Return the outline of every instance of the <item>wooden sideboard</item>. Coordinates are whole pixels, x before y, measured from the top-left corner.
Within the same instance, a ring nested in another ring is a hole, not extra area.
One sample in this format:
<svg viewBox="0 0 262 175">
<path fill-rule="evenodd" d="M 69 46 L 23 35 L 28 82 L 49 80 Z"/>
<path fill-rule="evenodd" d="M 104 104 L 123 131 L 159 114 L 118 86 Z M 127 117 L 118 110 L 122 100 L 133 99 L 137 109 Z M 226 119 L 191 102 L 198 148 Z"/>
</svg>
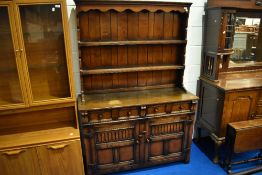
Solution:
<svg viewBox="0 0 262 175">
<path fill-rule="evenodd" d="M 0 168 L 1 174 L 10 175 L 29 175 L 44 174 L 48 175 L 69 174 L 83 175 L 84 171 L 81 153 L 80 139 L 76 111 L 74 85 L 71 60 L 71 51 L 67 19 L 66 4 L 64 0 L 53 1 L 47 0 L 8 0 L 4 1 L 0 1 L 0 97 Z"/>
<path fill-rule="evenodd" d="M 205 34 L 201 74 L 198 86 L 198 94 L 201 100 L 199 104 L 198 111 L 197 127 L 199 132 L 199 137 L 201 137 L 201 129 L 207 130 L 209 134 L 216 144 L 214 162 L 218 162 L 218 154 L 220 145 L 224 142 L 226 133 L 226 125 L 231 122 L 250 120 L 262 117 L 262 77 L 261 46 L 262 41 L 261 18 L 262 10 L 260 1 L 252 0 L 243 1 L 239 0 L 234 1 L 228 0 L 209 0 L 207 4 L 205 20 Z"/>
<path fill-rule="evenodd" d="M 218 160 L 218 153 L 220 145 L 224 142 L 226 133 L 226 128 L 228 123 L 248 120 L 260 118 L 262 117 L 262 71 L 256 71 L 252 72 L 234 73 L 221 75 L 217 82 L 213 82 L 202 77 L 199 82 L 200 83 L 199 92 L 200 96 L 198 116 L 198 121 L 197 125 L 199 129 L 199 138 L 201 135 L 201 128 L 207 129 L 210 133 L 211 138 L 215 141 L 216 145 L 216 151 L 214 161 L 217 162 Z"/>
<path fill-rule="evenodd" d="M 197 97 L 186 91 L 183 87 L 184 58 L 186 43 L 186 29 L 190 3 L 177 3 L 166 1 L 125 1 L 75 0 L 78 19 L 79 42 L 79 52 L 82 93 L 78 99 L 79 120 L 86 173 L 90 175 L 103 174 L 178 161 L 189 162 L 193 123 L 195 119 L 195 109 Z"/>
</svg>

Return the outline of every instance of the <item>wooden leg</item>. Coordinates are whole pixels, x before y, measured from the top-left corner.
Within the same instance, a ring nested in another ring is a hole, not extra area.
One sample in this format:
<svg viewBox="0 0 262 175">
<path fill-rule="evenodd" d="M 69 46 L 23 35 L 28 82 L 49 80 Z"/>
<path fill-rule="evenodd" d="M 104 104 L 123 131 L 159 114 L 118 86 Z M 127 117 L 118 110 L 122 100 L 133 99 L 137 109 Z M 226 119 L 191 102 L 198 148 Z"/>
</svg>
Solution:
<svg viewBox="0 0 262 175">
<path fill-rule="evenodd" d="M 212 133 L 211 136 L 212 139 L 215 143 L 215 148 L 214 152 L 213 163 L 218 163 L 220 158 L 219 155 L 219 150 L 221 146 L 225 139 L 226 138 L 220 138 L 216 136 L 216 135 Z"/>
</svg>

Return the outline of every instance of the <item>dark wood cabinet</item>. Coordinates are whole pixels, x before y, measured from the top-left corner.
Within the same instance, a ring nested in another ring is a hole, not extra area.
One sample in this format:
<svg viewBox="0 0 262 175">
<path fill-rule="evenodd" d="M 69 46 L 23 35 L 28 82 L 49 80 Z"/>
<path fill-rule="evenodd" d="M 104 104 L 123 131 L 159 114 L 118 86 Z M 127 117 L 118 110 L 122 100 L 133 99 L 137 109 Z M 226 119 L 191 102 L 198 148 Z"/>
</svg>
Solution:
<svg viewBox="0 0 262 175">
<path fill-rule="evenodd" d="M 135 92 L 117 92 L 118 97 L 114 97 L 115 93 L 97 94 L 93 100 L 92 96 L 85 96 L 86 100 L 84 103 L 79 96 L 78 106 L 82 133 L 82 137 L 87 174 L 105 174 L 113 172 L 126 170 L 177 161 L 181 161 L 188 162 L 190 157 L 190 151 L 192 132 L 195 114 L 196 100 L 195 96 L 182 90 L 170 88 L 168 89 L 163 89 L 147 90 Z M 121 107 L 110 105 L 111 99 L 118 99 L 123 106 Z M 109 105 L 102 107 L 100 99 L 103 99 L 104 104 Z M 157 98 L 157 105 L 152 101 Z M 90 108 L 92 102 L 94 109 Z M 182 93 L 184 99 L 180 99 Z M 108 96 L 107 100 L 103 97 Z"/>
<path fill-rule="evenodd" d="M 91 175 L 98 174 L 103 174 L 178 161 L 188 162 L 190 158 L 190 149 L 197 97 L 186 91 L 183 87 L 184 58 L 186 43 L 186 32 L 190 3 L 178 3 L 166 1 L 120 1 L 116 0 L 110 1 L 98 1 L 76 0 L 79 35 L 79 45 L 82 93 L 78 99 L 79 122 L 82 138 L 83 151 L 86 173 Z"/>
<path fill-rule="evenodd" d="M 258 1 L 253 0 L 247 1 L 213 0 L 209 0 L 207 4 L 206 13 L 204 48 L 202 63 L 201 77 L 198 83 L 198 94 L 201 100 L 199 104 L 198 111 L 197 125 L 200 137 L 201 135 L 201 129 L 206 129 L 211 137 L 216 142 L 215 156 L 214 161 L 218 162 L 218 149 L 225 139 L 226 131 L 226 127 L 228 123 L 256 119 L 261 117 L 261 92 L 262 88 L 261 55 L 260 49 L 262 35 L 261 31 L 262 22 L 261 24 L 262 9 Z"/>
</svg>

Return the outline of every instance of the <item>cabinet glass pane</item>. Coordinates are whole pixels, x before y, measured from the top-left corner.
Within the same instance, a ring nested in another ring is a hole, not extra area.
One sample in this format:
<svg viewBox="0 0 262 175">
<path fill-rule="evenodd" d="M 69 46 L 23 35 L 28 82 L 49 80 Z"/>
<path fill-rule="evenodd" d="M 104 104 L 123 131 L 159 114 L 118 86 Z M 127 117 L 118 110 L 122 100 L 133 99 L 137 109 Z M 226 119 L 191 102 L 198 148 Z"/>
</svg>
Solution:
<svg viewBox="0 0 262 175">
<path fill-rule="evenodd" d="M 18 76 L 18 71 L 17 71 L 15 55 L 14 51 L 14 47 L 12 39 L 10 24 L 9 20 L 8 9 L 7 7 L 1 6 L 0 9 L 0 63 L 0 105 L 6 105 L 11 104 L 22 103 L 23 102 L 20 84 Z"/>
<path fill-rule="evenodd" d="M 70 93 L 67 69 L 64 38 L 62 19 L 61 8 L 60 4 L 41 4 L 39 5 L 23 5 L 19 7 L 20 11 L 21 21 L 24 41 L 27 61 L 30 79 L 31 86 L 34 100 L 46 100 L 59 98 L 70 97 Z"/>
</svg>

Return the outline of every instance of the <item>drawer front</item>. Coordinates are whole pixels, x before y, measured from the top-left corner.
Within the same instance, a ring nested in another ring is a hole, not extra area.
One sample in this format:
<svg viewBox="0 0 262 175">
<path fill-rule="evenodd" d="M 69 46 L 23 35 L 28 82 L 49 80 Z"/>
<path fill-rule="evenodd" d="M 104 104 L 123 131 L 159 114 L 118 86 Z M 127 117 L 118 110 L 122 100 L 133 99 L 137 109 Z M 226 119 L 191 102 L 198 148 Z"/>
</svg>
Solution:
<svg viewBox="0 0 262 175">
<path fill-rule="evenodd" d="M 186 111 L 190 111 L 192 106 L 193 105 L 189 102 L 183 102 L 179 103 L 176 103 L 172 104 L 171 112 L 173 113 Z"/>
<path fill-rule="evenodd" d="M 101 122 L 104 121 L 108 121 L 112 120 L 111 110 L 100 110 L 96 111 L 80 111 L 81 119 L 82 124 L 93 123 Z"/>
<path fill-rule="evenodd" d="M 136 118 L 140 116 L 139 109 L 138 107 L 128 107 L 130 108 L 125 108 L 115 109 L 113 110 L 112 115 L 113 119 L 121 119 Z"/>
<path fill-rule="evenodd" d="M 148 106 L 147 109 L 147 115 L 154 115 L 165 114 L 166 112 L 166 104 L 158 104 L 160 105 L 156 105 Z"/>
<path fill-rule="evenodd" d="M 147 115 L 159 115 L 173 113 L 190 112 L 191 110 L 195 110 L 192 107 L 192 102 L 190 101 L 187 102 L 171 103 L 148 106 L 147 109 Z"/>
</svg>

